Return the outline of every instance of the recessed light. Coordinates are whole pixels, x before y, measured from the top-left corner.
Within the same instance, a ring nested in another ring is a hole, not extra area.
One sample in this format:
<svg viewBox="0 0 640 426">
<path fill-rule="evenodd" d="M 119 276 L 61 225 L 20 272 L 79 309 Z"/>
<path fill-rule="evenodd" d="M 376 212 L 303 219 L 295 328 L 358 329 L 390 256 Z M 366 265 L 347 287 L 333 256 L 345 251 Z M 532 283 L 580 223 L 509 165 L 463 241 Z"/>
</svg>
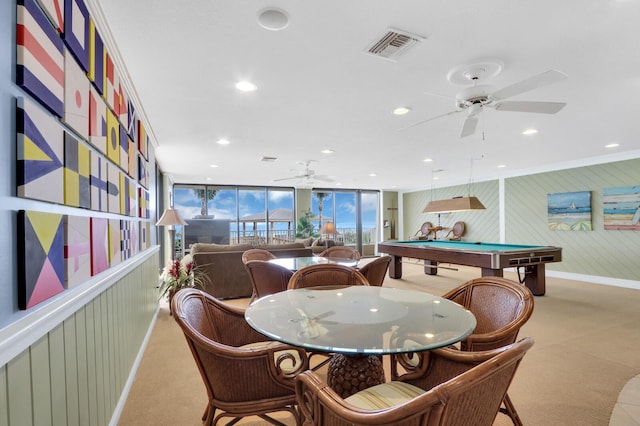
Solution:
<svg viewBox="0 0 640 426">
<path fill-rule="evenodd" d="M 496 167 L 499 168 L 505 168 L 506 166 L 506 164 L 500 164 Z"/>
<path fill-rule="evenodd" d="M 427 162 L 431 162 L 434 160 L 431 158 L 426 158 L 422 161 Z"/>
<path fill-rule="evenodd" d="M 260 26 L 268 30 L 275 31 L 281 30 L 287 27 L 289 22 L 289 18 L 287 12 L 281 9 L 277 8 L 270 7 L 262 10 L 258 14 L 258 22 Z"/>
<path fill-rule="evenodd" d="M 248 81 L 238 81 L 240 82 L 236 83 L 236 87 L 239 91 L 246 92 L 251 92 L 257 90 L 257 86 L 254 84 Z"/>
<path fill-rule="evenodd" d="M 370 173 L 369 176 L 371 177 L 375 177 L 378 175 L 375 173 Z"/>
<path fill-rule="evenodd" d="M 527 129 L 521 133 L 524 135 L 532 135 L 538 133 L 538 130 L 534 129 Z"/>
<path fill-rule="evenodd" d="M 226 139 L 219 139 L 216 143 L 220 145 L 228 145 L 231 143 Z"/>
<path fill-rule="evenodd" d="M 208 167 L 214 168 L 218 168 L 219 166 L 215 164 L 212 164 Z"/>
<path fill-rule="evenodd" d="M 394 115 L 404 115 L 410 112 L 411 110 L 410 108 L 406 107 L 399 107 L 393 110 L 393 112 Z"/>
<path fill-rule="evenodd" d="M 326 154 L 330 154 L 334 153 L 334 150 L 332 149 L 330 149 L 326 148 L 328 149 L 323 149 L 321 152 L 321 153 Z"/>
<path fill-rule="evenodd" d="M 605 148 L 614 148 L 619 146 L 619 144 L 617 143 L 611 143 L 606 145 L 605 144 Z"/>
</svg>

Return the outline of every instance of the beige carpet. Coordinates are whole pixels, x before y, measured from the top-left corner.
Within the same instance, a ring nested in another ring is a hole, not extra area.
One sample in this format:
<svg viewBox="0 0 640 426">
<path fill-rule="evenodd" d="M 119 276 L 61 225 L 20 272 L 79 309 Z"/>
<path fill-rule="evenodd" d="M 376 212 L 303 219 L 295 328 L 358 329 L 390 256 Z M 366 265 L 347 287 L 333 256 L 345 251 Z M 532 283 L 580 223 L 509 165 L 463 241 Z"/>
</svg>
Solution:
<svg viewBox="0 0 640 426">
<path fill-rule="evenodd" d="M 520 336 L 532 336 L 537 343 L 525 357 L 510 388 L 509 393 L 524 423 L 533 426 L 607 426 L 619 392 L 626 382 L 640 373 L 640 291 L 559 279 L 547 278 L 547 295 L 535 298 L 534 314 L 521 331 Z M 200 419 L 206 404 L 206 392 L 180 329 L 168 313 L 168 307 L 163 305 L 150 340 L 120 419 L 119 425 L 202 425 Z M 400 280 L 386 279 L 384 285 L 425 291 L 435 294 L 441 294 L 467 280 L 479 276 L 479 269 L 460 267 L 455 271 L 441 268 L 437 277 L 423 275 L 421 266 L 404 263 L 404 277 Z M 508 418 L 500 413 L 494 425 L 510 425 Z M 240 424 L 263 424 L 257 419 L 245 419 Z M 243 299 L 234 303 L 247 304 Z"/>
</svg>

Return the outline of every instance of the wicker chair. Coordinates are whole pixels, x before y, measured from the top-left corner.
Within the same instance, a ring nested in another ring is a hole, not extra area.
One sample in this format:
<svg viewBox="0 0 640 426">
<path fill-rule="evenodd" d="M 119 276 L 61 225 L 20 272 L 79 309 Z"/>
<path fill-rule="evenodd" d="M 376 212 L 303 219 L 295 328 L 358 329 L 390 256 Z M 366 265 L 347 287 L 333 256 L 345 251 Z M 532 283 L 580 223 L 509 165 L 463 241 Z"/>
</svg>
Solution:
<svg viewBox="0 0 640 426">
<path fill-rule="evenodd" d="M 249 274 L 253 288 L 251 302 L 256 299 L 260 298 L 267 295 L 287 290 L 288 283 L 293 274 L 291 270 L 277 264 L 261 260 L 251 260 L 244 263 L 245 268 Z"/>
<path fill-rule="evenodd" d="M 434 230 L 434 226 L 432 222 L 427 221 L 423 223 L 418 231 L 414 235 L 410 237 L 410 240 L 425 240 L 429 239 L 429 236 L 433 234 L 432 238 L 435 237 L 436 233 Z"/>
<path fill-rule="evenodd" d="M 357 261 L 361 259 L 361 255 L 356 249 L 346 246 L 334 246 L 330 247 L 319 254 L 319 256 L 323 257 L 332 258 L 339 258 L 355 260 Z"/>
<path fill-rule="evenodd" d="M 276 258 L 274 254 L 266 250 L 262 249 L 250 249 L 243 252 L 242 257 L 242 262 L 246 264 L 249 260 L 261 260 L 265 261 Z"/>
<path fill-rule="evenodd" d="M 384 255 L 373 260 L 361 267 L 359 270 L 367 279 L 372 286 L 382 286 L 391 261 L 392 257 L 388 255 Z"/>
<path fill-rule="evenodd" d="M 520 329 L 532 315 L 534 307 L 533 295 L 528 288 L 513 281 L 499 277 L 481 277 L 467 282 L 442 296 L 463 306 L 472 312 L 476 318 L 477 325 L 473 333 L 460 343 L 460 350 L 465 351 L 483 351 L 501 347 L 515 342 Z M 409 371 L 425 361 L 419 358 L 424 355 L 415 353 L 413 357 L 403 356 L 392 356 L 391 371 L 392 377 L 396 377 L 400 374 L 397 369 L 400 364 L 405 371 Z M 509 396 L 505 394 L 504 407 L 501 411 L 508 415 L 515 425 L 523 425 Z"/>
<path fill-rule="evenodd" d="M 337 264 L 319 264 L 306 267 L 295 272 L 289 281 L 287 289 L 305 288 L 308 287 L 350 285 L 369 285 L 369 283 L 362 273 L 353 268 Z"/>
<path fill-rule="evenodd" d="M 303 349 L 272 341 L 266 341 L 265 337 L 254 330 L 245 321 L 243 309 L 229 305 L 197 289 L 190 288 L 179 291 L 172 300 L 174 317 L 183 331 L 207 390 L 209 402 L 202 418 L 207 426 L 217 424 L 222 418 L 231 417 L 235 419 L 255 415 L 270 423 L 279 424 L 268 414 L 281 411 L 290 412 L 299 423 L 299 413 L 295 405 L 294 380 L 297 374 L 308 369 L 308 360 Z M 223 411 L 216 415 L 216 410 Z"/>
<path fill-rule="evenodd" d="M 465 231 L 465 222 L 463 221 L 457 221 L 459 222 L 455 222 L 451 230 L 449 231 L 445 237 L 445 239 L 447 239 L 455 241 L 460 241 Z"/>
<path fill-rule="evenodd" d="M 430 360 L 419 374 L 413 374 L 363 390 L 343 400 L 314 372 L 309 371 L 299 375 L 296 381 L 296 394 L 301 415 L 305 418 L 305 425 L 392 425 L 489 426 L 493 423 L 505 394 L 523 357 L 533 344 L 533 339 L 526 338 L 509 346 L 483 352 L 465 352 L 447 348 L 436 349 L 428 353 Z"/>
</svg>

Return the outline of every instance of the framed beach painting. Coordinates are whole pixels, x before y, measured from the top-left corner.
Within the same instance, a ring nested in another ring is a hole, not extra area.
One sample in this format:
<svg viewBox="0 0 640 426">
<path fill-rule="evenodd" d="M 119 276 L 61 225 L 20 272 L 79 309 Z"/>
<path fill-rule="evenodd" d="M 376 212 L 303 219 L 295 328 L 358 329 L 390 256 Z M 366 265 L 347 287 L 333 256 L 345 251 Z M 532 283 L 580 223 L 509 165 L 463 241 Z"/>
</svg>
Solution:
<svg viewBox="0 0 640 426">
<path fill-rule="evenodd" d="M 640 185 L 634 186 L 610 188 L 604 188 L 603 193 L 604 230 L 640 230 Z"/>
<path fill-rule="evenodd" d="M 548 228 L 551 230 L 566 230 L 585 231 L 592 230 L 591 211 L 591 191 L 581 191 L 579 192 L 573 192 L 548 194 Z"/>
</svg>

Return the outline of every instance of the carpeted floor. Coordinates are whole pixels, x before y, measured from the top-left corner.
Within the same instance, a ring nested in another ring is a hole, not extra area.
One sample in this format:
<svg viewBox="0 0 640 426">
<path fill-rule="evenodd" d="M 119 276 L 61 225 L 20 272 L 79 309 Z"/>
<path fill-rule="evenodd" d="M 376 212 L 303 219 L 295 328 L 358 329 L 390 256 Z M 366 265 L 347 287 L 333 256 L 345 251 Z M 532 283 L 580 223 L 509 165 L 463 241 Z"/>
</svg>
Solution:
<svg viewBox="0 0 640 426">
<path fill-rule="evenodd" d="M 559 279 L 547 278 L 547 292 L 545 296 L 535 298 L 535 309 L 531 318 L 521 331 L 520 337 L 531 336 L 537 341 L 524 359 L 510 388 L 509 393 L 524 423 L 533 426 L 607 426 L 621 388 L 640 372 L 640 291 Z M 120 419 L 119 425 L 202 425 L 201 418 L 207 401 L 205 389 L 181 331 L 168 312 L 168 306 L 163 303 L 150 340 Z M 457 271 L 440 268 L 438 276 L 425 276 L 420 265 L 404 263 L 404 277 L 400 280 L 385 279 L 385 286 L 414 289 L 440 295 L 469 279 L 479 276 L 479 269 L 459 267 Z M 512 424 L 506 416 L 499 414 L 494 424 L 499 426 Z M 264 424 L 258 419 L 245 419 L 240 424 Z M 236 300 L 235 304 L 246 305 L 247 300 Z M 507 278 L 517 279 L 514 274 L 507 274 Z"/>
</svg>

